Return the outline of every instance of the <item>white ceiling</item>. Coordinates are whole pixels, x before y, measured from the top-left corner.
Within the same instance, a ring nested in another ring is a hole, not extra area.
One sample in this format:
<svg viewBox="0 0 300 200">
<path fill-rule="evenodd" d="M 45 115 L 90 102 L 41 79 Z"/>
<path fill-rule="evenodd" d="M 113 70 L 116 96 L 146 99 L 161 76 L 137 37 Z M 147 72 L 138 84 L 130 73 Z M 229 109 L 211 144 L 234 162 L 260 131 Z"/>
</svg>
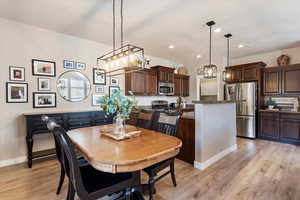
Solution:
<svg viewBox="0 0 300 200">
<path fill-rule="evenodd" d="M 221 27 L 223 32 L 214 33 L 213 48 L 213 57 L 226 55 L 226 41 L 223 35 L 228 32 L 233 33 L 231 53 L 232 57 L 238 57 L 285 48 L 296 46 L 300 44 L 300 26 L 299 22 L 300 16 L 300 0 L 295 0 L 124 0 L 125 32 L 125 41 L 144 47 L 147 54 L 173 59 L 181 63 L 191 63 L 196 62 L 196 54 L 202 54 L 203 60 L 207 60 L 209 35 L 208 28 L 205 23 L 210 20 L 215 20 L 217 24 L 214 28 Z M 44 28 L 108 44 L 112 44 L 112 0 L 0 0 L 0 17 L 7 18 Z M 176 45 L 174 50 L 167 49 L 169 44 Z M 236 48 L 241 42 L 246 47 L 241 49 Z"/>
</svg>

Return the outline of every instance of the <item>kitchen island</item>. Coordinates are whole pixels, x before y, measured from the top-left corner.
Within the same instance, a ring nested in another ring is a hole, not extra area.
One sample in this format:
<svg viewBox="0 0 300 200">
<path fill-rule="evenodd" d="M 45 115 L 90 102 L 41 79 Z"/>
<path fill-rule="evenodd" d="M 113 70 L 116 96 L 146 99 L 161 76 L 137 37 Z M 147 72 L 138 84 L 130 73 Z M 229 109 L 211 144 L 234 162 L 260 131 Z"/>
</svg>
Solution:
<svg viewBox="0 0 300 200">
<path fill-rule="evenodd" d="M 182 147 L 180 152 L 177 157 L 177 158 L 186 162 L 193 164 L 195 168 L 202 170 L 236 149 L 236 109 L 235 102 L 231 101 L 194 101 L 194 106 L 191 106 L 186 109 L 181 109 L 182 113 L 177 134 L 177 137 L 182 140 Z M 139 111 L 137 109 L 135 116 L 130 119 L 132 124 L 136 123 L 136 119 Z M 161 112 L 158 110 L 152 109 L 149 107 L 143 107 L 143 109 Z M 153 119 L 153 128 L 155 128 L 155 121 L 158 119 Z"/>
<path fill-rule="evenodd" d="M 198 169 L 203 170 L 215 162 L 219 160 L 228 154 L 237 149 L 236 140 L 236 106 L 234 101 L 194 101 L 195 105 L 195 156 L 194 167 Z"/>
</svg>

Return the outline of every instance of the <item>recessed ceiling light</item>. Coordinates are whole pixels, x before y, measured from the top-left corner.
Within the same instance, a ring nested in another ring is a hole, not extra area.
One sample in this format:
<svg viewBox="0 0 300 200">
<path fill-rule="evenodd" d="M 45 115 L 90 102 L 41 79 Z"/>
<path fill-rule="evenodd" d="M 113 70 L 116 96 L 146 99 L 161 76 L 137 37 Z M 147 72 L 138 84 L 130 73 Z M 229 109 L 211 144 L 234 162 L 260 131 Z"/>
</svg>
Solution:
<svg viewBox="0 0 300 200">
<path fill-rule="evenodd" d="M 174 49 L 176 47 L 173 45 L 169 45 L 170 50 L 171 49 Z"/>
<path fill-rule="evenodd" d="M 221 28 L 217 28 L 213 31 L 216 33 L 218 33 L 222 31 L 222 29 Z"/>
<path fill-rule="evenodd" d="M 199 53 L 196 57 L 199 59 L 202 57 Z"/>
<path fill-rule="evenodd" d="M 239 44 L 238 47 L 239 48 L 243 48 L 245 46 L 243 44 Z"/>
</svg>

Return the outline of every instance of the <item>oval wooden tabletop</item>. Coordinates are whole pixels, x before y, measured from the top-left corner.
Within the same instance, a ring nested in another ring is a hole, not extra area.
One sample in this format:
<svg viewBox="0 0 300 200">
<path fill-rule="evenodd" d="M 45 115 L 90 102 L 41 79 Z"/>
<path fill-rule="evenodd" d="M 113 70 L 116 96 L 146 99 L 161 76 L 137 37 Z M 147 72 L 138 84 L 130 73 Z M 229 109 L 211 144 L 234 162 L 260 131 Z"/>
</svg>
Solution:
<svg viewBox="0 0 300 200">
<path fill-rule="evenodd" d="M 159 133 L 159 132 L 149 130 L 136 127 L 133 129 L 141 131 L 140 136 L 120 141 L 114 140 L 102 134 L 100 130 L 108 127 L 112 125 L 107 125 L 105 126 L 99 126 L 76 129 L 69 131 L 68 134 L 75 145 L 83 154 L 83 155 L 93 167 L 102 171 L 113 173 L 127 172 L 140 170 L 156 163 L 175 156 L 179 153 L 182 143 L 178 138 Z"/>
</svg>

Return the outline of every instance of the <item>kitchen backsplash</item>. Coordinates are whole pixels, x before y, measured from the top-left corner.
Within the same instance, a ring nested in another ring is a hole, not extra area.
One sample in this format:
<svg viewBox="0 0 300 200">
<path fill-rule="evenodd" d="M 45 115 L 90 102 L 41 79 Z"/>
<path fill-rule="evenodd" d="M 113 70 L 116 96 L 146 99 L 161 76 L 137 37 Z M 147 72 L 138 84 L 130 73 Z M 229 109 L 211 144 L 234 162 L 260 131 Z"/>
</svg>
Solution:
<svg viewBox="0 0 300 200">
<path fill-rule="evenodd" d="M 141 106 L 147 106 L 151 105 L 151 102 L 155 100 L 164 100 L 169 102 L 170 103 L 176 103 L 177 97 L 160 96 L 137 96 L 134 98 L 138 101 L 138 105 Z"/>
<path fill-rule="evenodd" d="M 300 108 L 299 107 L 299 97 L 276 97 L 266 96 L 264 100 L 265 104 L 266 105 L 267 105 L 267 101 L 271 98 L 275 103 L 276 104 L 276 108 L 288 110 L 293 109 L 296 107 Z"/>
</svg>

